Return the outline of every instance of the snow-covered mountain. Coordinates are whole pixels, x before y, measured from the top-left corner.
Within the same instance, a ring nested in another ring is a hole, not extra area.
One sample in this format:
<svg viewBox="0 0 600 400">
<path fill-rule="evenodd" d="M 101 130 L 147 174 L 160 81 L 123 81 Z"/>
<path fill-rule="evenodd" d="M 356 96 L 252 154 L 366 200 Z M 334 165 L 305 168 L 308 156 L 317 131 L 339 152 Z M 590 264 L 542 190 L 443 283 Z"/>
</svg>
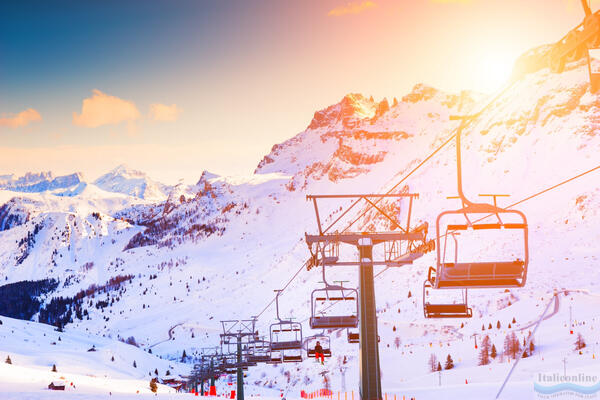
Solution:
<svg viewBox="0 0 600 400">
<path fill-rule="evenodd" d="M 75 173 L 63 176 L 54 176 L 52 172 L 48 171 L 49 172 L 31 173 L 27 173 L 21 177 L 15 178 L 13 174 L 0 176 L 0 189 L 21 192 L 41 192 L 50 191 L 58 189 L 64 189 L 76 186 L 82 182 L 83 178 L 81 173 Z"/>
<path fill-rule="evenodd" d="M 71 198 L 38 193 L 14 197 L 14 192 L 0 191 L 4 204 L 0 212 L 0 281 L 8 283 L 56 277 L 58 286 L 39 297 L 41 310 L 29 316 L 44 322 L 65 324 L 69 329 L 122 337 L 134 336 L 140 345 L 164 357 L 180 358 L 183 348 L 191 355 L 203 347 L 217 344 L 221 319 L 247 318 L 258 313 L 272 298 L 272 290 L 281 288 L 309 256 L 303 233 L 315 232 L 314 211 L 304 196 L 309 193 L 385 192 L 450 136 L 459 123 L 449 119 L 449 115 L 474 113 L 490 98 L 474 93 L 449 94 L 422 84 L 398 100 L 377 100 L 358 94 L 347 95 L 338 103 L 316 113 L 306 130 L 277 145 L 259 163 L 252 178 L 236 179 L 203 173 L 196 185 L 167 188 L 150 180 L 143 174 L 118 167 Z M 487 334 L 500 350 L 506 333 L 513 329 L 522 339 L 529 323 L 538 317 L 553 288 L 586 289 L 585 300 L 569 302 L 590 341 L 598 341 L 590 327 L 597 315 L 586 296 L 599 292 L 597 263 L 600 257 L 600 181 L 597 175 L 590 175 L 520 205 L 530 223 L 531 260 L 526 288 L 506 290 L 473 290 L 468 293 L 475 317 L 467 321 L 425 321 L 421 306 L 422 286 L 428 267 L 436 262 L 431 253 L 403 268 L 386 271 L 376 282 L 384 387 L 400 390 L 434 385 L 426 365 L 431 352 L 443 359 L 451 351 L 457 367 L 448 375 L 453 384 L 497 382 L 510 365 L 495 360 L 491 369 L 477 366 L 477 352 L 471 347 L 471 334 Z M 596 165 L 600 148 L 600 96 L 589 92 L 587 65 L 580 61 L 571 64 L 559 75 L 542 68 L 521 77 L 463 133 L 464 186 L 468 197 L 475 199 L 480 193 L 506 193 L 512 196 L 499 204 L 508 205 Z M 449 145 L 398 188 L 420 194 L 413 207 L 413 223 L 428 222 L 431 227 L 440 211 L 458 208 L 458 203 L 445 197 L 456 195 L 455 152 Z M 537 339 L 543 348 L 546 365 L 537 354 L 525 360 L 515 378 L 524 382 L 536 368 L 559 368 L 562 356 L 575 357 L 580 366 L 597 365 L 598 356 L 570 354 L 569 333 L 560 331 L 566 314 L 558 312 Z M 317 368 L 309 360 L 298 366 L 252 368 L 249 381 L 257 385 L 291 388 L 294 392 L 321 386 Z M 309 293 L 320 284 L 320 271 L 302 271 L 280 298 L 282 314 L 305 322 L 309 312 Z M 339 366 L 346 355 L 349 369 L 345 379 L 350 387 L 357 381 L 357 348 L 345 342 L 345 332 L 334 331 L 329 372 L 334 385 L 340 386 Z M 258 331 L 265 333 L 276 315 L 272 306 L 259 318 Z M 345 279 L 356 285 L 356 271 L 331 269 L 331 280 Z M 324 224 L 339 216 L 340 204 L 323 205 Z M 386 222 L 369 213 L 357 225 L 383 226 Z M 403 214 L 408 207 L 404 201 L 382 203 Z M 110 279 L 132 275 L 114 290 Z M 503 329 L 488 332 L 488 325 L 500 320 Z M 485 250 L 504 251 L 490 242 Z M 442 298 L 451 299 L 454 293 L 441 293 Z M 97 287 L 104 287 L 101 298 L 97 294 Z M 352 217 L 365 210 L 358 207 Z"/>
<path fill-rule="evenodd" d="M 153 180 L 144 173 L 136 170 L 130 169 L 125 165 L 120 165 L 99 178 L 93 183 L 102 189 L 111 192 L 120 193 L 148 200 L 159 201 L 164 200 L 168 195 L 171 189 L 169 186 Z"/>
</svg>

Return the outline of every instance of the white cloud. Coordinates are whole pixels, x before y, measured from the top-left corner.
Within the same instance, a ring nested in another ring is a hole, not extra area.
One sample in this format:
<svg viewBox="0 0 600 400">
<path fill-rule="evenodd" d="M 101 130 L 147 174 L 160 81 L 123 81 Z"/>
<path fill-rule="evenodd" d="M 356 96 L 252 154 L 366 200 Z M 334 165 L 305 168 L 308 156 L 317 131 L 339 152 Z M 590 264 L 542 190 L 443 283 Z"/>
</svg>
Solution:
<svg viewBox="0 0 600 400">
<path fill-rule="evenodd" d="M 35 122 L 43 120 L 41 116 L 37 110 L 30 108 L 17 114 L 3 114 L 0 118 L 0 126 L 4 126 L 12 128 L 23 127 L 27 125 L 32 122 Z"/>
<path fill-rule="evenodd" d="M 130 131 L 135 130 L 133 122 L 140 118 L 140 114 L 136 106 L 133 102 L 121 99 L 117 97 L 106 94 L 94 88 L 92 97 L 84 99 L 83 101 L 81 114 L 73 113 L 73 125 L 95 128 L 104 125 L 118 124 L 124 121 L 128 121 Z"/>
</svg>

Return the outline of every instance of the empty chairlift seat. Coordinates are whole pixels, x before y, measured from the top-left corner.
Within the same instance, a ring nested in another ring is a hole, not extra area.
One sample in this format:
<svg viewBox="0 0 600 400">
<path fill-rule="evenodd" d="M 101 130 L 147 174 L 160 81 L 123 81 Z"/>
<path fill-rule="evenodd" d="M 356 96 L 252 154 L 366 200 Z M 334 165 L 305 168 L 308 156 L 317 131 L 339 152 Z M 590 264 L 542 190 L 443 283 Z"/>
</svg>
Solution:
<svg viewBox="0 0 600 400">
<path fill-rule="evenodd" d="M 429 281 L 425 281 L 423 288 L 423 309 L 425 318 L 472 318 L 472 309 L 468 305 L 466 288 L 462 294 L 462 302 L 458 303 L 431 303 L 428 297 L 428 291 L 433 289 Z"/>
<path fill-rule="evenodd" d="M 360 336 L 359 332 L 355 332 L 348 329 L 347 332 L 347 339 L 348 343 L 353 343 L 353 344 L 361 342 L 360 341 Z"/>
<path fill-rule="evenodd" d="M 494 208 L 492 212 L 477 210 L 470 212 L 469 207 L 461 210 L 449 211 L 444 212 L 438 217 L 436 225 L 437 231 L 437 268 L 429 273 L 429 279 L 433 287 L 437 289 L 497 288 L 521 287 L 525 284 L 528 264 L 528 229 L 525 215 L 519 211 Z M 459 224 L 449 223 L 443 227 L 440 221 L 447 217 L 462 218 L 467 222 Z M 492 247 L 498 253 L 493 256 L 483 255 L 478 254 L 473 247 L 486 247 L 486 252 Z M 476 222 L 482 219 L 492 219 L 498 220 L 492 223 Z M 505 250 L 507 246 L 511 247 L 510 251 Z M 509 239 L 510 243 L 502 242 Z M 465 259 L 473 256 L 472 260 Z M 437 307 L 432 308 L 439 311 Z"/>
<path fill-rule="evenodd" d="M 339 286 L 328 286 L 324 288 L 314 290 L 311 297 L 311 316 L 309 324 L 312 329 L 324 329 L 355 328 L 358 326 L 358 290 L 351 288 L 346 288 Z"/>
<path fill-rule="evenodd" d="M 291 321 L 281 321 L 271 325 L 270 330 L 270 347 L 272 351 L 289 350 L 302 349 L 302 328 L 300 323 Z"/>
</svg>

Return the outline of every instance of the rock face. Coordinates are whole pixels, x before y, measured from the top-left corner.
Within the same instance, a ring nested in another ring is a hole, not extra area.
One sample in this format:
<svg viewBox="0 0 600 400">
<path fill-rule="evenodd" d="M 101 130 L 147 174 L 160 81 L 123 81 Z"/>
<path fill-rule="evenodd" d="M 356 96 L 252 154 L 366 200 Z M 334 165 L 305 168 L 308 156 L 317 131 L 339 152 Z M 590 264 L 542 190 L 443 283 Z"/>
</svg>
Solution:
<svg viewBox="0 0 600 400">
<path fill-rule="evenodd" d="M 424 84 L 419 84 L 399 102 L 396 97 L 391 108 L 386 98 L 378 102 L 361 94 L 348 94 L 338 103 L 316 112 L 307 130 L 280 144 L 274 145 L 270 153 L 264 157 L 256 168 L 255 173 L 266 173 L 277 172 L 294 175 L 287 187 L 293 189 L 304 188 L 311 179 L 327 179 L 333 182 L 352 178 L 371 171 L 384 161 L 390 152 L 394 153 L 400 150 L 405 140 L 419 136 L 427 136 L 427 140 L 431 140 L 433 136 L 426 134 L 425 127 L 438 123 L 441 117 L 472 107 L 476 101 L 476 95 L 468 92 L 457 94 L 447 94 Z"/>
<path fill-rule="evenodd" d="M 307 129 L 315 129 L 325 127 L 337 126 L 340 125 L 345 128 L 349 128 L 355 126 L 358 121 L 365 118 L 369 118 L 374 117 L 377 105 L 372 99 L 368 99 L 361 94 L 347 94 L 340 102 L 325 109 L 315 112 L 313 119 Z"/>
</svg>

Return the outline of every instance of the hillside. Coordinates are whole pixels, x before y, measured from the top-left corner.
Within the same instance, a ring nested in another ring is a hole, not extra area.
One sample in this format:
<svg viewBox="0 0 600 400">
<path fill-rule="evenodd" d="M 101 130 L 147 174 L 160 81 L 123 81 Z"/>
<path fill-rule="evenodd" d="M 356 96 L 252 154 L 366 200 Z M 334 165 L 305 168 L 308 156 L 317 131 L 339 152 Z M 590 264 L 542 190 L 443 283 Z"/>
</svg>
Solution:
<svg viewBox="0 0 600 400">
<path fill-rule="evenodd" d="M 62 197 L 47 193 L 16 193 L 12 185 L 0 191 L 4 204 L 0 210 L 0 279 L 4 284 L 55 277 L 59 286 L 40 297 L 46 323 L 65 323 L 69 331 L 125 338 L 133 336 L 141 347 L 166 358 L 179 359 L 183 350 L 194 355 L 203 347 L 217 345 L 221 319 L 248 318 L 259 313 L 309 256 L 303 233 L 316 231 L 312 206 L 304 197 L 309 193 L 385 192 L 450 136 L 458 124 L 448 116 L 476 112 L 488 99 L 476 93 L 447 94 L 421 83 L 399 100 L 377 101 L 359 94 L 346 95 L 339 103 L 317 112 L 305 131 L 276 146 L 259 163 L 252 178 L 239 179 L 203 174 L 196 185 L 170 188 L 145 186 L 137 178 L 118 169 L 86 187 L 78 196 Z M 585 289 L 598 294 L 600 245 L 600 190 L 597 176 L 590 175 L 518 206 L 527 214 L 530 228 L 531 258 L 527 286 L 521 289 L 473 290 L 468 293 L 474 315 L 470 321 L 424 320 L 422 309 L 422 285 L 428 267 L 435 263 L 432 253 L 399 270 L 387 270 L 376 282 L 384 392 L 417 393 L 417 398 L 438 383 L 427 370 L 427 360 L 433 351 L 441 361 L 451 352 L 457 367 L 447 373 L 446 384 L 480 384 L 495 388 L 508 370 L 508 361 L 492 363 L 493 368 L 476 366 L 478 353 L 472 348 L 471 335 L 498 321 L 506 328 L 514 316 L 517 330 L 538 317 L 553 288 Z M 587 65 L 577 61 L 559 75 L 543 69 L 518 79 L 465 133 L 463 140 L 464 185 L 467 196 L 474 199 L 481 193 L 511 194 L 500 205 L 511 204 L 596 165 L 600 142 L 599 97 L 589 92 Z M 458 201 L 445 199 L 456 194 L 455 152 L 449 145 L 399 188 L 420 194 L 413 208 L 413 224 L 428 222 L 431 227 L 441 210 L 458 208 Z M 563 355 L 579 367 L 598 367 L 593 347 L 580 356 L 572 351 L 563 308 L 541 328 L 536 340 L 543 350 L 526 360 L 515 377 L 516 382 L 528 380 L 537 369 L 561 369 Z M 283 387 L 293 391 L 321 387 L 318 367 L 308 359 L 300 365 L 262 366 L 251 370 L 248 381 L 259 387 Z M 282 314 L 306 322 L 310 292 L 320 286 L 320 271 L 301 272 L 280 299 Z M 345 355 L 350 363 L 345 383 L 354 388 L 358 379 L 356 346 L 345 343 L 345 332 L 332 332 L 334 357 L 328 363 L 333 386 L 340 387 L 339 367 Z M 580 294 L 570 302 L 577 319 L 588 323 L 580 330 L 591 342 L 598 337 L 589 325 L 599 317 L 594 296 Z M 356 285 L 355 270 L 327 271 L 329 280 L 344 278 Z M 272 306 L 259 319 L 259 331 L 265 334 L 276 313 Z M 132 276 L 98 295 L 92 285 L 104 286 L 117 276 Z M 338 215 L 340 204 L 332 203 L 321 211 L 330 223 Z M 489 334 L 496 347 L 501 348 L 507 328 Z M 358 226 L 385 224 L 369 215 Z M 392 204 L 400 214 L 406 211 L 406 202 Z M 490 243 L 487 251 L 504 251 Z M 68 298 L 61 306 L 56 297 Z M 305 322 L 305 336 L 311 332 Z M 517 331 L 520 340 L 526 332 Z"/>
</svg>

